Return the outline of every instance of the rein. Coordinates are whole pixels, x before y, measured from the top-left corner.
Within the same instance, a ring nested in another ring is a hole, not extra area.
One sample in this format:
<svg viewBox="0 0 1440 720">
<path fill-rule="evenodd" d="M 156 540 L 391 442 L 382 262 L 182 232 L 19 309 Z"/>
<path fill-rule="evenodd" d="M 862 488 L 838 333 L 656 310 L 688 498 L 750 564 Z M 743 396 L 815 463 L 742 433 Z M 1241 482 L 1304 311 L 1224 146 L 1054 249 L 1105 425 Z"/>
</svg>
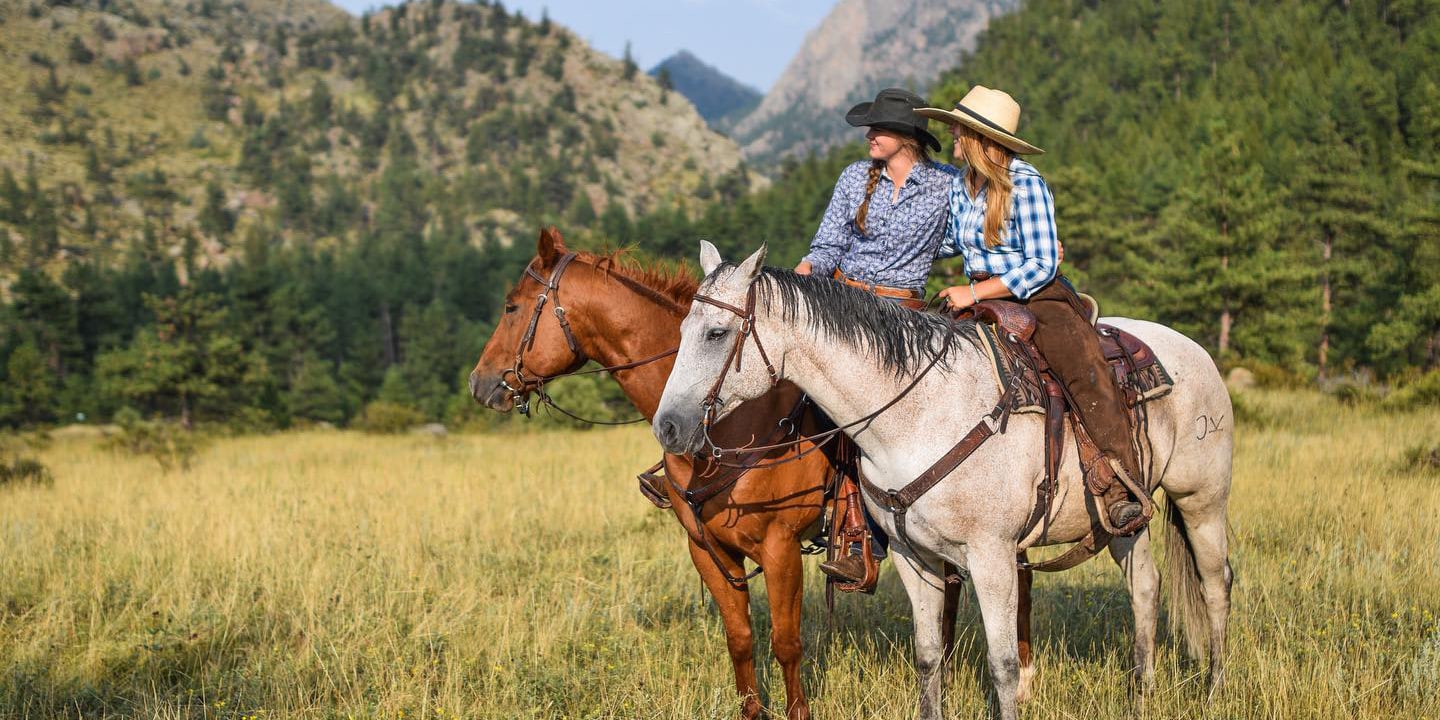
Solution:
<svg viewBox="0 0 1440 720">
<path fill-rule="evenodd" d="M 633 369 L 676 354 L 678 347 L 638 360 L 587 370 L 580 370 L 547 376 L 526 377 L 524 370 L 524 353 L 533 347 L 538 326 L 547 302 L 552 303 L 554 315 L 563 333 L 570 351 L 581 366 L 590 359 L 580 346 L 572 331 L 565 308 L 560 304 L 560 281 L 565 271 L 578 254 L 569 251 L 559 259 L 548 278 L 541 277 L 534 269 L 534 259 L 525 268 L 525 274 L 542 286 L 526 330 L 517 346 L 514 366 L 502 373 L 501 384 L 511 395 L 516 408 L 522 416 L 530 416 L 529 394 L 534 393 L 542 404 L 580 422 L 598 425 L 625 425 L 646 421 L 644 417 L 621 421 L 602 421 L 583 418 L 559 406 L 545 390 L 545 384 L 561 378 Z"/>
<path fill-rule="evenodd" d="M 701 403 L 704 414 L 702 425 L 706 444 L 711 448 L 710 454 L 717 465 L 749 469 L 773 467 L 798 460 L 815 451 L 846 430 L 872 421 L 906 397 L 944 357 L 944 352 L 937 352 L 921 372 L 893 398 L 877 409 L 853 421 L 813 435 L 801 435 L 791 440 L 771 444 L 749 445 L 737 448 L 721 448 L 710 438 L 709 429 L 715 422 L 716 400 L 732 366 L 737 372 L 741 370 L 741 356 L 745 340 L 752 337 L 766 365 L 772 387 L 779 382 L 779 376 L 764 349 L 755 327 L 755 284 L 751 283 L 747 292 L 745 309 L 697 293 L 693 299 L 725 310 L 743 319 L 741 329 L 727 357 L 721 373 Z M 757 452 L 763 453 L 779 449 L 793 448 L 808 442 L 814 446 L 794 455 L 767 463 L 748 464 L 744 461 Z M 728 458 L 739 458 L 739 463 L 723 462 Z"/>
</svg>

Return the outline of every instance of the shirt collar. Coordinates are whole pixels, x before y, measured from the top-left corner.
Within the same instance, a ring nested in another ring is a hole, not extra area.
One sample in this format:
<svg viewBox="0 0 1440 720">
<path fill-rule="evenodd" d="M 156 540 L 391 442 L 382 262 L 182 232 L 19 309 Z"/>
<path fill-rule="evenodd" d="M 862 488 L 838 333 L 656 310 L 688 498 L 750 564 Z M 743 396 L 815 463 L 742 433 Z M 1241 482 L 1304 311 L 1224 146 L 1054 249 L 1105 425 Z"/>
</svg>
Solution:
<svg viewBox="0 0 1440 720">
<path fill-rule="evenodd" d="M 933 161 L 922 160 L 915 163 L 907 177 L 905 184 L 901 191 L 901 199 L 918 190 L 913 190 L 929 184 L 937 178 L 948 181 L 948 177 L 936 169 Z M 882 167 L 881 172 L 882 178 L 893 183 L 893 179 L 888 175 L 888 167 Z"/>
</svg>

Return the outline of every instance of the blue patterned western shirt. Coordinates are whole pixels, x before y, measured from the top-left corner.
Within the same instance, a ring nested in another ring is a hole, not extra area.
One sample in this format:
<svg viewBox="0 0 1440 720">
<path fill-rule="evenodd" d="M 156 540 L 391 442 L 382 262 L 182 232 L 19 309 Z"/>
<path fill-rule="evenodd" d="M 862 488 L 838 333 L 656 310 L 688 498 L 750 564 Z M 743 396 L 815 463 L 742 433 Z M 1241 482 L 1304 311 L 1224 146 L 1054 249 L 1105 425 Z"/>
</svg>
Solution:
<svg viewBox="0 0 1440 720">
<path fill-rule="evenodd" d="M 891 202 L 895 185 L 884 170 L 871 198 L 864 234 L 855 226 L 854 217 L 864 197 L 871 161 L 860 161 L 850 165 L 842 172 L 805 260 L 811 262 L 813 274 L 830 276 L 837 267 L 851 278 L 875 284 L 908 289 L 923 289 L 939 245 L 946 232 L 952 180 L 957 174 L 956 168 L 934 161 L 916 163 L 901 188 L 898 200 Z"/>
<path fill-rule="evenodd" d="M 984 218 L 986 207 L 986 188 L 982 187 L 977 196 L 971 197 L 962 172 L 957 170 L 950 196 L 950 221 L 948 230 L 939 249 L 940 258 L 963 255 L 967 274 L 971 276 L 982 272 L 999 278 L 1016 298 L 1026 299 L 1057 277 L 1058 245 L 1052 193 L 1034 166 L 1018 158 L 1012 159 L 1009 167 L 1013 185 L 1010 216 L 1002 229 L 1001 243 L 995 247 L 986 247 L 984 239 Z"/>
</svg>

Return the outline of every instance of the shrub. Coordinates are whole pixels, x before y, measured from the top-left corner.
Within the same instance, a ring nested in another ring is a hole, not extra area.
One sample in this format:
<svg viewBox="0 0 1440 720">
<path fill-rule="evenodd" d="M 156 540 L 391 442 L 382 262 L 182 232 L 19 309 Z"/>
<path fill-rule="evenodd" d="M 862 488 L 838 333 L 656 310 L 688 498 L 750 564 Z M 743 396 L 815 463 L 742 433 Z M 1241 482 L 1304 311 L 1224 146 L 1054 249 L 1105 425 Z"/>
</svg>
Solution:
<svg viewBox="0 0 1440 720">
<path fill-rule="evenodd" d="M 148 455 L 154 458 L 165 472 L 177 466 L 183 469 L 189 469 L 191 462 L 203 444 L 203 438 L 193 432 L 185 430 L 177 424 L 161 420 L 145 421 L 138 411 L 127 407 L 116 413 L 114 420 L 121 431 L 110 438 L 107 444 L 110 448 L 136 455 Z"/>
<path fill-rule="evenodd" d="M 1384 399 L 1382 406 L 1390 410 L 1414 410 L 1426 407 L 1433 407 L 1440 406 L 1440 370 L 1434 370 L 1407 384 L 1400 386 Z"/>
<path fill-rule="evenodd" d="M 396 434 L 405 432 L 411 428 L 425 422 L 425 418 L 418 410 L 398 403 L 382 401 L 376 401 L 366 405 L 355 421 L 355 426 L 365 432 L 375 434 Z"/>
<path fill-rule="evenodd" d="M 1408 449 L 1402 458 L 1402 470 L 1409 471 L 1435 473 L 1440 471 L 1440 443 L 1431 443 L 1414 446 Z"/>
<path fill-rule="evenodd" d="M 1372 404 L 1379 401 L 1382 396 L 1381 392 L 1374 386 L 1368 383 L 1348 380 L 1334 383 L 1326 392 L 1344 405 L 1352 407 Z"/>
<path fill-rule="evenodd" d="M 1230 394 L 1233 415 L 1236 423 L 1249 425 L 1261 428 L 1271 427 L 1274 423 L 1273 414 L 1267 411 L 1251 398 L 1231 390 Z"/>
<path fill-rule="evenodd" d="M 27 483 L 48 485 L 53 483 L 53 478 L 48 468 L 37 460 L 9 452 L 5 447 L 0 446 L 0 486 L 22 483 Z"/>
</svg>

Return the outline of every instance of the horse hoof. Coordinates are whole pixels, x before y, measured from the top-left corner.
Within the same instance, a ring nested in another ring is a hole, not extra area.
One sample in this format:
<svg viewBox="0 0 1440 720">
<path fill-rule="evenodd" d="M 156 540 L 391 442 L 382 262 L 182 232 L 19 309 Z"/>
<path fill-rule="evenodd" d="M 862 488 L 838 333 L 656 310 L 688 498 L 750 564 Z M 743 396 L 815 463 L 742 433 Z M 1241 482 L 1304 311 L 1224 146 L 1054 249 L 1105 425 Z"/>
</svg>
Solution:
<svg viewBox="0 0 1440 720">
<path fill-rule="evenodd" d="M 1024 704 L 1029 702 L 1033 696 L 1033 681 L 1036 674 L 1036 669 L 1034 665 L 1021 666 L 1019 673 L 1019 680 L 1017 688 L 1016 697 L 1017 703 Z"/>
</svg>

